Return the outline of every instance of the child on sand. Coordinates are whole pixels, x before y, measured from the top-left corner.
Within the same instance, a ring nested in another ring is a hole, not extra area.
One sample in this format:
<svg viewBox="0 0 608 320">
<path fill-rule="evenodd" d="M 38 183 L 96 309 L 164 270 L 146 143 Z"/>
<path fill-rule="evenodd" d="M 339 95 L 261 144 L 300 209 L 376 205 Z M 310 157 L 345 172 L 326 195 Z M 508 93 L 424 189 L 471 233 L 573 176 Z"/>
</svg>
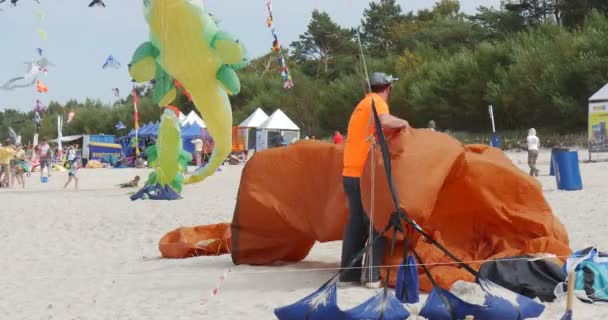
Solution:
<svg viewBox="0 0 608 320">
<path fill-rule="evenodd" d="M 68 173 L 69 178 L 64 187 L 65 190 L 72 180 L 75 182 L 75 189 L 78 190 L 78 179 L 76 176 L 79 166 L 79 159 L 76 157 L 70 164 L 69 175 Z"/>
</svg>

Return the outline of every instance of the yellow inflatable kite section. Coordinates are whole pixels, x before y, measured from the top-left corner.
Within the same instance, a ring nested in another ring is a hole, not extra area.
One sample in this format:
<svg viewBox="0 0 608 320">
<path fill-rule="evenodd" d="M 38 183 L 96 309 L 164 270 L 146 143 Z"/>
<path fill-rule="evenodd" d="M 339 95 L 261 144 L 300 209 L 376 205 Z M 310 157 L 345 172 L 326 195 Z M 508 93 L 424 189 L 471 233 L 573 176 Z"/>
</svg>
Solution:
<svg viewBox="0 0 608 320">
<path fill-rule="evenodd" d="M 154 101 L 161 106 L 170 103 L 175 97 L 175 80 L 179 81 L 190 94 L 193 102 L 204 119 L 215 146 L 208 164 L 186 179 L 185 183 L 199 182 L 214 173 L 232 151 L 232 112 L 228 95 L 238 94 L 240 90 L 240 83 L 235 70 L 243 65 L 245 53 L 243 46 L 230 35 L 219 30 L 213 18 L 207 13 L 201 0 L 143 0 L 145 16 L 151 30 L 150 41 L 143 44 L 134 53 L 130 68 L 130 74 L 136 81 L 141 82 L 154 80 L 155 86 L 153 93 Z"/>
</svg>

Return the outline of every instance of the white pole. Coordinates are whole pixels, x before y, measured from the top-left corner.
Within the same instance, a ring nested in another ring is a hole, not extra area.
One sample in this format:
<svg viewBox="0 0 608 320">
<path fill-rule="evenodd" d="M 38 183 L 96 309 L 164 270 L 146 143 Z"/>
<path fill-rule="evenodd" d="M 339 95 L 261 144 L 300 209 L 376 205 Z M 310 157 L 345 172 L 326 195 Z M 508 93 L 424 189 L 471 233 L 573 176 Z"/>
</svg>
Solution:
<svg viewBox="0 0 608 320">
<path fill-rule="evenodd" d="M 58 151 L 59 155 L 62 155 L 62 117 L 58 115 L 57 120 L 58 139 Z"/>
<path fill-rule="evenodd" d="M 492 126 L 492 132 L 495 133 L 495 124 L 493 112 L 493 107 L 491 104 L 489 107 L 489 112 L 491 120 Z"/>
</svg>

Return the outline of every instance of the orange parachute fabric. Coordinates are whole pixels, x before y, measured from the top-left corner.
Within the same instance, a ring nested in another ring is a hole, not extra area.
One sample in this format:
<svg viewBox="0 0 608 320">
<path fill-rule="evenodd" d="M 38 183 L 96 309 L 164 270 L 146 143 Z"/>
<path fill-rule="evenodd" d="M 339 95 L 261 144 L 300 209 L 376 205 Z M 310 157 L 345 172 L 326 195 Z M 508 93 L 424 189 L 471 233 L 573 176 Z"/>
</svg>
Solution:
<svg viewBox="0 0 608 320">
<path fill-rule="evenodd" d="M 230 224 L 225 223 L 211 225 L 192 227 L 182 227 L 168 233 L 160 240 L 159 248 L 164 258 L 184 258 L 205 255 L 220 255 L 230 252 Z"/>
<path fill-rule="evenodd" d="M 500 150 L 482 145 L 465 146 L 447 135 L 427 130 L 411 129 L 388 139 L 393 173 L 401 207 L 429 234 L 464 261 L 474 261 L 537 253 L 551 253 L 560 256 L 569 255 L 568 237 L 564 227 L 553 214 L 543 195 L 540 184 L 515 166 Z M 278 261 L 299 261 L 305 258 L 316 241 L 323 242 L 341 240 L 347 217 L 347 202 L 342 187 L 342 146 L 312 141 L 303 141 L 285 148 L 276 148 L 257 153 L 249 160 L 243 171 L 231 228 L 231 253 L 234 264 L 268 265 Z M 379 149 L 377 147 L 373 169 L 369 160 L 361 180 L 363 204 L 369 214 L 372 170 L 375 174 L 375 203 L 373 220 L 377 229 L 382 229 L 387 223 L 389 215 L 394 211 Z M 407 239 L 427 264 L 452 263 L 450 259 L 408 227 Z M 474 280 L 472 276 L 456 265 L 431 266 L 430 271 L 442 287 L 448 288 L 457 280 Z M 394 256 L 385 258 L 385 264 L 395 265 L 401 263 L 403 240 L 400 236 Z M 421 289 L 429 291 L 431 287 L 426 278 L 421 276 Z M 476 270 L 481 263 L 471 263 Z M 337 252 L 335 262 L 339 263 L 340 256 Z"/>
</svg>

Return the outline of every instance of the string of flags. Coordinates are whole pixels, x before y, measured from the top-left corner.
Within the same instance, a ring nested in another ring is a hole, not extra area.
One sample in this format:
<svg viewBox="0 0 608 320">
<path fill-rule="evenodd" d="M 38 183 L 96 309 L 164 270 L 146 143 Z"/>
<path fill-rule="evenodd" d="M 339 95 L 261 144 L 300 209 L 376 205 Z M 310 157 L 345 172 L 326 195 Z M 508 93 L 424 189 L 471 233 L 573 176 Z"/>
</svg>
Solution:
<svg viewBox="0 0 608 320">
<path fill-rule="evenodd" d="M 290 73 L 287 64 L 285 57 L 281 48 L 277 33 L 273 23 L 272 4 L 272 0 L 266 0 L 266 6 L 268 15 L 267 20 L 267 24 L 271 31 L 273 39 L 272 51 L 277 54 L 277 61 L 281 66 L 280 71 L 281 77 L 283 81 L 283 86 L 285 89 L 289 89 L 293 88 L 294 84 Z"/>
</svg>

